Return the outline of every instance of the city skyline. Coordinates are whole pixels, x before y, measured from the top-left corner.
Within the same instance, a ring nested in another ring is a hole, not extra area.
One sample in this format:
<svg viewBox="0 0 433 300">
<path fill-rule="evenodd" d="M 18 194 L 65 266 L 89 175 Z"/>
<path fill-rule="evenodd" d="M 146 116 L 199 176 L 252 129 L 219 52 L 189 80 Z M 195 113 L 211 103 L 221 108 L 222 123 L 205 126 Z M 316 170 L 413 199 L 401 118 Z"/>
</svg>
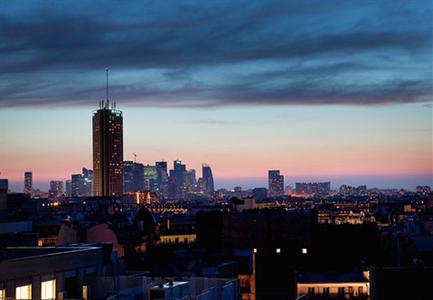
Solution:
<svg viewBox="0 0 433 300">
<path fill-rule="evenodd" d="M 65 180 L 85 167 L 92 168 L 90 117 L 105 94 L 104 68 L 110 67 L 111 97 L 124 113 L 124 160 L 133 160 L 133 152 L 144 164 L 181 159 L 198 171 L 203 163 L 211 164 L 216 187 L 267 187 L 267 170 L 279 169 L 289 185 L 297 181 L 331 181 L 333 186 L 346 183 L 381 187 L 414 189 L 416 185 L 432 185 L 432 84 L 431 1 L 406 2 L 381 1 L 381 3 L 276 1 L 246 5 L 242 2 L 199 3 L 194 1 L 169 6 L 155 1 L 144 7 L 137 4 L 121 5 L 115 2 L 78 4 L 66 1 L 50 5 L 30 0 L 25 6 L 17 3 L 0 4 L 0 35 L 3 60 L 0 78 L 0 167 L 1 177 L 8 178 L 13 190 L 22 191 L 23 172 L 32 170 L 34 186 L 47 190 L 50 180 Z"/>
</svg>

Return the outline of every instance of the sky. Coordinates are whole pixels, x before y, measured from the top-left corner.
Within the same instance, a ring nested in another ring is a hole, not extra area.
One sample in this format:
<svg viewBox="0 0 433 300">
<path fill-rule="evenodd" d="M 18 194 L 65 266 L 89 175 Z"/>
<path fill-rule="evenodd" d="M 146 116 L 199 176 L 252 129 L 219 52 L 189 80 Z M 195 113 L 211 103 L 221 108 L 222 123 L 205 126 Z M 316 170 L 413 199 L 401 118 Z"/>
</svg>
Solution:
<svg viewBox="0 0 433 300">
<path fill-rule="evenodd" d="M 33 170 L 35 186 L 46 189 L 49 180 L 64 180 L 84 167 L 91 167 L 91 117 L 99 101 L 105 98 L 105 68 L 110 67 L 110 97 L 124 113 L 124 160 L 132 160 L 135 152 L 139 161 L 149 165 L 162 158 L 169 162 L 179 158 L 201 175 L 201 163 L 211 164 L 217 188 L 266 186 L 267 169 L 280 169 L 290 186 L 299 181 L 331 180 L 334 188 L 343 183 L 385 187 L 413 188 L 420 184 L 432 185 L 432 1 L 319 1 L 197 1 L 31 1 L 0 3 L 0 178 L 9 178 L 11 189 L 22 190 L 24 171 Z"/>
</svg>

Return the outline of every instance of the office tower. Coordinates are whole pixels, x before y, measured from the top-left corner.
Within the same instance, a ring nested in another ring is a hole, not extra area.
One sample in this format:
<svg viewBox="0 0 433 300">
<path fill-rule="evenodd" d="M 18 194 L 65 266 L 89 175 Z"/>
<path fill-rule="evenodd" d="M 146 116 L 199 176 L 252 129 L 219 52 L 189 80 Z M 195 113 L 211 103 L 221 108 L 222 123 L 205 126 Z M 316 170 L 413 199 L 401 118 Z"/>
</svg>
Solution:
<svg viewBox="0 0 433 300">
<path fill-rule="evenodd" d="M 186 165 L 181 163 L 181 161 L 179 160 L 175 160 L 173 164 L 174 168 L 173 167 L 174 175 L 176 180 L 176 184 L 178 189 L 182 187 L 184 183 L 184 174 L 186 171 Z"/>
<path fill-rule="evenodd" d="M 168 190 L 168 181 L 167 166 L 167 162 L 163 161 L 160 161 L 155 163 L 158 178 L 157 179 L 158 190 L 160 191 L 163 196 L 167 196 Z"/>
<path fill-rule="evenodd" d="M 157 161 L 155 164 L 155 165 L 158 170 L 162 170 L 166 172 L 167 174 L 167 162 L 165 161 Z"/>
<path fill-rule="evenodd" d="M 88 169 L 86 168 L 82 168 L 83 183 L 84 185 L 85 192 L 85 196 L 92 196 L 93 192 L 93 170 Z"/>
<path fill-rule="evenodd" d="M 158 189 L 158 177 L 157 168 L 156 166 L 146 165 L 143 170 L 144 178 L 144 188 L 150 191 L 157 191 Z"/>
<path fill-rule="evenodd" d="M 131 161 L 126 161 L 124 162 L 123 163 L 123 176 L 124 192 L 134 192 L 139 191 L 144 189 L 144 165 L 140 163 L 136 163 Z"/>
<path fill-rule="evenodd" d="M 100 103 L 99 109 L 93 115 L 93 170 L 94 174 L 93 187 L 93 192 L 94 196 L 122 196 L 123 192 L 123 177 L 122 173 L 123 153 L 123 121 L 122 112 L 116 109 L 115 104 L 110 107 L 107 94 L 107 100 Z"/>
<path fill-rule="evenodd" d="M 209 195 L 213 193 L 214 191 L 214 182 L 211 168 L 209 165 L 205 164 L 203 164 L 202 167 L 202 175 L 204 187 L 204 193 Z"/>
<path fill-rule="evenodd" d="M 284 176 L 280 175 L 280 171 L 278 170 L 269 170 L 268 173 L 268 184 L 269 196 L 272 197 L 280 196 L 284 195 Z"/>
<path fill-rule="evenodd" d="M 82 174 L 75 174 L 71 175 L 71 196 L 74 197 L 81 197 L 86 196 L 86 190 L 84 184 L 84 180 Z"/>
<path fill-rule="evenodd" d="M 65 193 L 67 197 L 71 197 L 71 180 L 66 180 L 65 183 Z"/>
<path fill-rule="evenodd" d="M 49 194 L 50 197 L 58 197 L 62 196 L 64 192 L 63 187 L 63 181 L 50 181 L 50 185 Z"/>
<path fill-rule="evenodd" d="M 188 184 L 186 184 L 189 191 L 194 191 L 197 185 L 196 174 L 196 173 L 195 169 L 191 169 L 187 171 L 185 175 L 186 178 L 185 179 L 187 183 Z"/>
<path fill-rule="evenodd" d="M 32 184 L 32 172 L 28 172 L 30 171 L 24 173 L 24 193 L 29 195 L 32 194 L 33 187 Z"/>
</svg>

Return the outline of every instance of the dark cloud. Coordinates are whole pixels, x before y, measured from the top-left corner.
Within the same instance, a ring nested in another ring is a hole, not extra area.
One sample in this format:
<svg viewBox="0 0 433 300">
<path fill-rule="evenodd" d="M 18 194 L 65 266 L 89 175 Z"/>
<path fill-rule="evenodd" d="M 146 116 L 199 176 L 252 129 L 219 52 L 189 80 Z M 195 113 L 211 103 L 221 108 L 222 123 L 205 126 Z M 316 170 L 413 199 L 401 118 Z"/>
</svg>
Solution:
<svg viewBox="0 0 433 300">
<path fill-rule="evenodd" d="M 71 1 L 49 7 L 45 2 L 31 2 L 33 7 L 4 7 L 0 12 L 0 107 L 38 106 L 43 105 L 88 105 L 103 96 L 100 77 L 105 66 L 110 66 L 118 75 L 112 88 L 118 98 L 126 105 L 165 107 L 210 107 L 232 105 L 338 104 L 369 105 L 415 102 L 423 102 L 431 96 L 431 20 L 425 18 L 431 11 L 431 3 L 424 1 L 399 5 L 398 10 L 388 0 L 375 4 L 362 5 L 357 1 L 321 1 L 306 3 L 302 1 L 279 1 L 255 2 L 233 1 L 212 3 L 192 2 L 170 5 L 157 1 L 150 1 L 145 5 L 135 1 L 122 5 L 118 2 L 102 5 L 98 2 L 84 6 Z"/>
</svg>

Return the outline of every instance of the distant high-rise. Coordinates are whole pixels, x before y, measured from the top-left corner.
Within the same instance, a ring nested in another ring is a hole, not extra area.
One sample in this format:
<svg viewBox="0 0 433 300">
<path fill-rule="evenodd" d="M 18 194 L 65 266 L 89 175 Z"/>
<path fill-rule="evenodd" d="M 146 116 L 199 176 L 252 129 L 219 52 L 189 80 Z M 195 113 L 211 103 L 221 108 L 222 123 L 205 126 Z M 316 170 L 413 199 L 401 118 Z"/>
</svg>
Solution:
<svg viewBox="0 0 433 300">
<path fill-rule="evenodd" d="M 269 170 L 268 173 L 268 186 L 269 196 L 272 197 L 280 196 L 284 195 L 284 176 L 280 175 L 280 171 L 278 170 Z"/>
<path fill-rule="evenodd" d="M 63 185 L 63 181 L 50 181 L 50 185 L 49 194 L 50 197 L 58 197 L 62 196 L 64 192 Z"/>
<path fill-rule="evenodd" d="M 71 197 L 72 193 L 71 180 L 66 180 L 65 183 L 65 193 L 67 197 Z"/>
<path fill-rule="evenodd" d="M 144 165 L 140 163 L 136 163 L 131 161 L 126 161 L 124 162 L 123 163 L 123 174 L 124 192 L 134 192 L 139 191 L 144 189 Z"/>
<path fill-rule="evenodd" d="M 24 193 L 29 195 L 31 194 L 33 189 L 32 182 L 32 172 L 28 172 L 30 171 L 24 173 Z"/>
<path fill-rule="evenodd" d="M 202 167 L 202 177 L 204 188 L 204 192 L 207 194 L 212 194 L 214 191 L 214 182 L 211 168 L 209 165 L 205 164 L 203 164 Z"/>
<path fill-rule="evenodd" d="M 157 191 L 158 189 L 158 175 L 157 166 L 145 165 L 143 169 L 144 179 L 144 188 L 150 191 Z"/>
<path fill-rule="evenodd" d="M 157 161 L 155 164 L 157 171 L 157 177 L 158 175 L 157 182 L 158 190 L 160 191 L 163 196 L 167 196 L 168 190 L 168 179 L 167 166 L 167 162 L 165 161 Z"/>
<path fill-rule="evenodd" d="M 100 102 L 99 108 L 93 115 L 93 170 L 94 174 L 93 191 L 93 196 L 123 196 L 123 177 L 122 173 L 123 153 L 123 121 L 122 112 L 116 109 L 115 103 L 110 107 L 108 96 L 108 83 L 107 85 L 107 96 L 105 101 Z"/>
<path fill-rule="evenodd" d="M 83 174 L 73 174 L 71 176 L 70 191 L 71 189 L 70 195 L 73 197 L 81 197 L 86 196 L 86 190 L 84 184 L 84 179 L 82 175 Z"/>
<path fill-rule="evenodd" d="M 83 183 L 85 191 L 85 195 L 88 196 L 92 196 L 93 190 L 93 170 L 85 168 L 82 168 Z"/>
</svg>

